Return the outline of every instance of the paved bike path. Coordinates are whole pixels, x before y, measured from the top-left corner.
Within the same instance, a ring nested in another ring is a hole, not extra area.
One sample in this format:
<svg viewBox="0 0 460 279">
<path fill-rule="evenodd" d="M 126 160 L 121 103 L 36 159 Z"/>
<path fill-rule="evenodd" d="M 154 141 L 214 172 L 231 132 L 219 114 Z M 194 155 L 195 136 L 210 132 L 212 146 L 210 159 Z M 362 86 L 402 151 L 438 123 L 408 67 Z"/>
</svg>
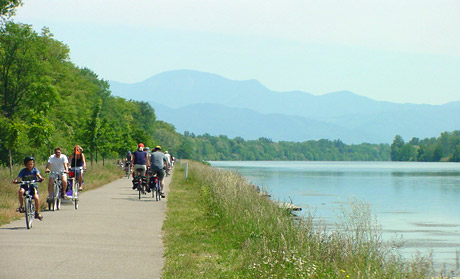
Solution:
<svg viewBox="0 0 460 279">
<path fill-rule="evenodd" d="M 0 227 L 0 278 L 125 278 L 160 278 L 164 263 L 163 252 L 163 244 L 161 238 L 163 222 L 165 218 L 166 206 L 166 199 L 157 202 L 148 194 L 139 200 L 137 191 L 132 190 L 130 179 L 122 178 L 97 189 L 81 193 L 79 205 L 79 209 L 75 210 L 73 204 L 68 201 L 64 201 L 60 210 L 56 212 L 43 211 L 44 221 L 34 220 L 32 229 L 26 230 L 24 218 Z M 166 180 L 165 192 L 167 197 L 169 186 L 170 176 Z M 45 194 L 41 193 L 41 199 L 45 198 Z"/>
</svg>

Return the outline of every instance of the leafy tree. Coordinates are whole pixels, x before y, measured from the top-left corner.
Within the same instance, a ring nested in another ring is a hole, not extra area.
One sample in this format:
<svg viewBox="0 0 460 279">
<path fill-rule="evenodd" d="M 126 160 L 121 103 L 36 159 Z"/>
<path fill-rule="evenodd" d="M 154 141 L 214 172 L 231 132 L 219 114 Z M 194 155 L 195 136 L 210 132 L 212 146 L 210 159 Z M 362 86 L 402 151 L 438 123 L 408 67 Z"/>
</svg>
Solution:
<svg viewBox="0 0 460 279">
<path fill-rule="evenodd" d="M 93 162 L 93 154 L 96 154 L 96 164 L 97 162 L 97 150 L 98 138 L 100 134 L 99 132 L 101 120 L 100 117 L 100 113 L 102 102 L 101 98 L 93 105 L 92 111 L 91 118 L 87 119 L 86 125 L 84 128 L 82 138 L 83 141 L 89 148 L 91 165 Z"/>
<path fill-rule="evenodd" d="M 2 22 L 4 22 L 8 19 L 15 15 L 16 8 L 23 5 L 23 1 L 21 0 L 0 0 L 0 15 Z"/>
<path fill-rule="evenodd" d="M 400 135 L 396 135 L 390 147 L 390 156 L 392 161 L 402 161 L 401 150 L 405 143 L 403 139 Z"/>
</svg>

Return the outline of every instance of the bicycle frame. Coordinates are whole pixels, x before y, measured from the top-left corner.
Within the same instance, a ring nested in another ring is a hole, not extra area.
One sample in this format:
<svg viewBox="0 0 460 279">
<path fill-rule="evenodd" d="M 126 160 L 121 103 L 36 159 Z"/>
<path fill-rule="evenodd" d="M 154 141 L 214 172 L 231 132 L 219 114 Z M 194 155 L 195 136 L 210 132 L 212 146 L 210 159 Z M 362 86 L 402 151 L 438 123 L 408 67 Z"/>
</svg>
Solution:
<svg viewBox="0 0 460 279">
<path fill-rule="evenodd" d="M 137 169 L 136 170 L 134 180 L 135 181 L 137 182 L 137 187 L 139 194 L 139 199 L 141 199 L 141 194 L 144 193 L 145 193 L 144 187 L 143 187 L 141 171 L 144 169 L 139 168 Z"/>
<path fill-rule="evenodd" d="M 155 198 L 157 202 L 158 201 L 161 200 L 161 183 L 159 178 L 156 174 L 152 174 L 152 172 L 149 172 L 150 175 L 149 180 L 154 182 L 152 186 L 150 186 L 150 182 L 149 185 L 150 189 L 151 187 L 152 192 L 152 198 Z"/>
<path fill-rule="evenodd" d="M 35 191 L 33 184 L 37 182 L 41 182 L 41 180 L 31 180 L 33 181 L 28 181 L 14 182 L 17 184 L 21 184 L 21 188 L 24 185 L 28 186 L 26 187 L 23 196 L 24 198 L 23 203 L 24 201 L 24 206 L 25 212 L 24 210 L 26 225 L 27 230 L 32 228 L 33 220 L 35 216 L 35 207 L 33 195 L 31 193 L 33 188 Z"/>
<path fill-rule="evenodd" d="M 74 176 L 71 179 L 71 183 L 72 197 L 72 201 L 74 201 L 74 205 L 76 210 L 78 209 L 79 195 L 79 186 L 80 188 L 79 176 L 76 175 L 79 174 L 80 176 L 83 175 L 84 170 L 83 167 L 74 167 L 70 169 L 70 170 L 74 172 Z"/>
<path fill-rule="evenodd" d="M 56 177 L 54 178 L 53 189 L 53 196 L 49 197 L 51 202 L 48 202 L 48 209 L 54 211 L 59 210 L 61 206 L 61 194 L 63 190 L 62 181 L 62 175 L 66 172 L 63 171 L 59 172 L 52 172 L 49 174 L 56 174 Z"/>
</svg>

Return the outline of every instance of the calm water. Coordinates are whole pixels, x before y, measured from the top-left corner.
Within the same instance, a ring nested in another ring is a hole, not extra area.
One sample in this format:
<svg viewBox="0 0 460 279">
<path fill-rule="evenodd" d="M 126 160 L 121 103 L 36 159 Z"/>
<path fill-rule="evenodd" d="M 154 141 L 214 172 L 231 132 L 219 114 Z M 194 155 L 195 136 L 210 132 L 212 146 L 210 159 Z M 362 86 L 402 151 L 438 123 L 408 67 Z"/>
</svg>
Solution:
<svg viewBox="0 0 460 279">
<path fill-rule="evenodd" d="M 307 162 L 213 161 L 210 165 L 221 168 L 236 170 L 253 183 L 267 190 L 275 200 L 289 201 L 311 212 L 326 223 L 334 224 L 342 206 L 353 197 L 369 203 L 373 212 L 382 226 L 384 239 L 389 240 L 397 238 L 403 241 L 403 255 L 410 256 L 417 250 L 424 254 L 433 251 L 435 264 L 446 263 L 449 268 L 455 267 L 456 251 L 460 251 L 460 164 L 456 163 L 377 162 Z"/>
</svg>

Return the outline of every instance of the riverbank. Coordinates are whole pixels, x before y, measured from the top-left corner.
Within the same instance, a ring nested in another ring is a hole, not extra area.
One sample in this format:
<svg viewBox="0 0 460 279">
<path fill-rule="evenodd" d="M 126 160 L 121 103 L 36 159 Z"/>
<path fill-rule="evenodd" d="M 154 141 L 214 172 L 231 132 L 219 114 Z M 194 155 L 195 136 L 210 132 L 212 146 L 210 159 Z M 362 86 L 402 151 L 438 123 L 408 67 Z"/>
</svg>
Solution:
<svg viewBox="0 0 460 279">
<path fill-rule="evenodd" d="M 23 217 L 23 214 L 16 212 L 16 209 L 19 205 L 17 192 L 18 190 L 18 185 L 13 184 L 12 181 L 24 166 L 16 165 L 13 168 L 13 177 L 11 177 L 8 168 L 0 168 L 0 226 L 10 222 L 13 220 Z M 91 164 L 89 161 L 87 165 L 87 170 L 84 174 L 85 180 L 84 191 L 86 191 L 97 188 L 121 177 L 123 177 L 124 173 L 119 166 L 115 164 L 116 160 L 107 160 L 103 166 L 102 162 Z M 45 181 L 39 184 L 40 208 L 41 206 L 41 211 L 47 207 L 46 201 L 47 193 L 47 183 L 49 175 L 44 172 L 45 168 L 45 164 L 38 164 L 37 168 L 45 179 Z"/>
<path fill-rule="evenodd" d="M 262 196 L 241 177 L 234 173 L 215 169 L 209 166 L 194 162 L 188 162 L 188 177 L 185 181 L 183 169 L 177 164 L 170 188 L 167 216 L 164 226 L 165 234 L 164 238 L 166 263 L 163 278 L 415 278 L 428 278 L 432 275 L 431 262 L 428 258 L 416 257 L 411 260 L 406 260 L 389 247 L 382 244 L 378 227 L 373 222 L 368 208 L 363 204 L 356 202 L 351 212 L 344 213 L 343 227 L 333 232 L 327 232 L 323 229 L 313 225 L 313 217 L 308 217 L 300 220 L 292 218 L 290 214 Z"/>
</svg>

